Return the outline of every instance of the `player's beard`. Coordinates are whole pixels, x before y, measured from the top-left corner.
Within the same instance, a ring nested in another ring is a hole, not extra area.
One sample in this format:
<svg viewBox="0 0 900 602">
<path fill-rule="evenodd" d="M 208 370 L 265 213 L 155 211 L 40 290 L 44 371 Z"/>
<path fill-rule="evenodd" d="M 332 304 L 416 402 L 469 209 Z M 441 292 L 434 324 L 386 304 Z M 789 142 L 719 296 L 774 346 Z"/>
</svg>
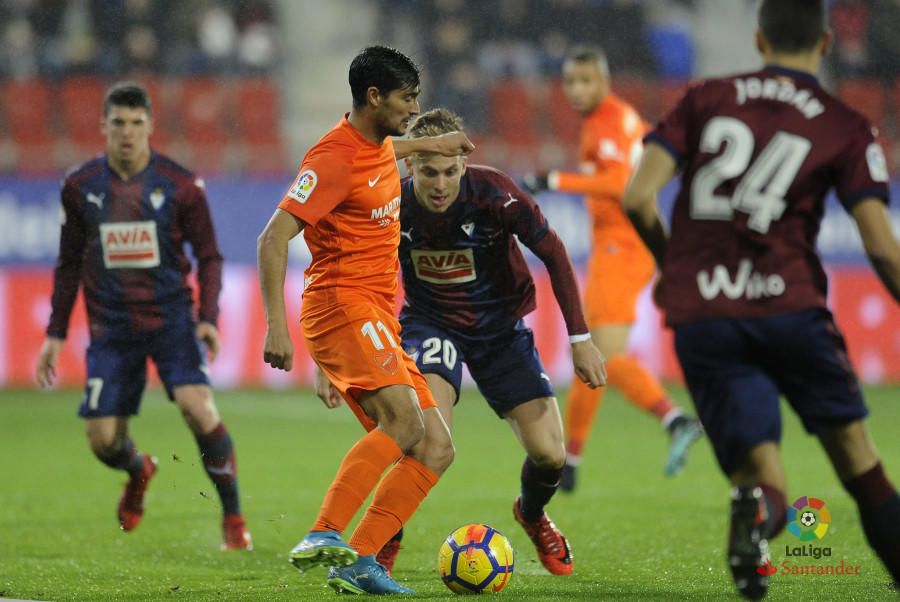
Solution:
<svg viewBox="0 0 900 602">
<path fill-rule="evenodd" d="M 377 124 L 379 137 L 383 138 L 388 136 L 397 137 L 404 136 L 408 128 L 409 122 L 413 119 L 412 115 L 400 121 L 395 125 L 385 120 Z"/>
</svg>

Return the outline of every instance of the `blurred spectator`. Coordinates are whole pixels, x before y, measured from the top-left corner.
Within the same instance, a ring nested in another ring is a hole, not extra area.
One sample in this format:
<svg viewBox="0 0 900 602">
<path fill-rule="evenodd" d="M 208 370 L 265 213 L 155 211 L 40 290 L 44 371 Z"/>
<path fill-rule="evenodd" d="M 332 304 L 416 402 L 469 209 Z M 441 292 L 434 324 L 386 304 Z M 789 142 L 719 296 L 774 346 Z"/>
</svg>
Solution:
<svg viewBox="0 0 900 602">
<path fill-rule="evenodd" d="M 900 33 L 898 29 L 900 25 L 900 0 L 873 0 L 872 9 L 872 14 L 877 16 L 870 20 L 870 30 L 871 70 L 873 75 L 888 83 L 893 83 L 900 74 Z"/>
<path fill-rule="evenodd" d="M 221 75 L 236 73 L 266 74 L 272 71 L 278 63 L 277 36 L 272 0 L 0 0 L 0 78 L 14 77 L 21 78 L 43 75 L 58 77 L 74 73 L 102 75 L 109 79 L 136 73 L 169 73 L 173 74 L 206 73 Z"/>
<path fill-rule="evenodd" d="M 840 77 L 867 75 L 870 69 L 867 40 L 866 39 L 870 18 L 870 8 L 868 0 L 837 0 L 831 7 L 831 26 L 835 36 L 834 45 L 830 59 L 836 75 Z"/>
</svg>

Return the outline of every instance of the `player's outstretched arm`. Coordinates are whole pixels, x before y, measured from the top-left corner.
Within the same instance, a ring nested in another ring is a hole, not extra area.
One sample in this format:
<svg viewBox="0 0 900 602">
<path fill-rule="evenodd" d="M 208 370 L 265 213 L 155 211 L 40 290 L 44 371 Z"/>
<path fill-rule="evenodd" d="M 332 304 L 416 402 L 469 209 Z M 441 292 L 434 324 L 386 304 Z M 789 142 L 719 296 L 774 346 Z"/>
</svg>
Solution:
<svg viewBox="0 0 900 602">
<path fill-rule="evenodd" d="M 43 343 L 39 353 L 37 368 L 37 378 L 39 385 L 43 388 L 48 388 L 54 384 L 57 375 L 56 370 L 59 356 L 64 344 L 65 340 L 56 337 L 48 336 Z"/>
<path fill-rule="evenodd" d="M 631 171 L 625 162 L 609 162 L 606 166 L 595 173 L 591 174 L 555 170 L 548 172 L 527 173 L 522 180 L 522 184 L 529 193 L 534 194 L 547 190 L 576 193 L 596 196 L 620 198 L 625 190 Z"/>
<path fill-rule="evenodd" d="M 649 143 L 644 150 L 641 160 L 623 195 L 623 208 L 643 242 L 653 255 L 658 266 L 662 265 L 667 243 L 668 235 L 658 210 L 656 201 L 658 193 L 676 173 L 676 163 L 672 156 L 660 146 L 654 143 Z"/>
<path fill-rule="evenodd" d="M 414 138 L 394 139 L 393 142 L 396 160 L 403 159 L 414 153 L 435 153 L 446 156 L 468 155 L 475 150 L 475 146 L 463 132 L 450 132 L 436 136 Z"/>
<path fill-rule="evenodd" d="M 593 389 L 601 386 L 605 386 L 607 381 L 606 364 L 605 357 L 590 339 L 588 340 L 572 343 L 572 357 L 575 374 Z"/>
<path fill-rule="evenodd" d="M 287 326 L 286 311 L 284 300 L 284 286 L 287 263 L 289 241 L 301 232 L 305 224 L 293 215 L 279 208 L 275 212 L 259 237 L 257 243 L 257 253 L 260 288 L 267 322 L 267 330 L 264 347 L 264 361 L 274 368 L 290 371 L 292 367 L 293 347 Z"/>
<path fill-rule="evenodd" d="M 867 255 L 879 278 L 895 300 L 900 304 L 900 244 L 892 231 L 891 224 L 884 202 L 877 198 L 866 198 L 855 205 L 852 210 L 852 215 L 857 224 Z"/>
</svg>

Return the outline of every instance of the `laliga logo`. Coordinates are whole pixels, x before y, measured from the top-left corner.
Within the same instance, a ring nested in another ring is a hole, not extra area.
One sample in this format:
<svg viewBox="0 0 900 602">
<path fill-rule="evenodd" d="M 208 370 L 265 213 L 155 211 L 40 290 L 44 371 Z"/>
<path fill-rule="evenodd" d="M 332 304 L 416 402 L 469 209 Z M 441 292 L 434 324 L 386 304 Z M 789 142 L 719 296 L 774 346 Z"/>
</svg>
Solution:
<svg viewBox="0 0 900 602">
<path fill-rule="evenodd" d="M 808 541 L 824 538 L 828 530 L 831 519 L 830 513 L 822 500 L 806 496 L 802 496 L 795 501 L 791 507 L 786 510 L 787 530 L 802 541 Z"/>
</svg>

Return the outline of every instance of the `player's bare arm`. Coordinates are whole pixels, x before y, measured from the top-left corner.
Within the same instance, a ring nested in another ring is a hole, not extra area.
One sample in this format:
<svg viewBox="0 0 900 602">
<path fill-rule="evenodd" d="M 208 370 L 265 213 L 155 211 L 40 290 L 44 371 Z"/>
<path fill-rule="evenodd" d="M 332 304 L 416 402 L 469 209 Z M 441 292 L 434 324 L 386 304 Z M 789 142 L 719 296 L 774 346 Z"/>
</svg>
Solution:
<svg viewBox="0 0 900 602">
<path fill-rule="evenodd" d="M 342 398 L 338 390 L 333 385 L 321 369 L 317 369 L 315 380 L 315 391 L 317 395 L 330 410 L 341 406 Z"/>
<path fill-rule="evenodd" d="M 672 156 L 658 144 L 649 143 L 645 149 L 640 162 L 626 190 L 622 201 L 625 212 L 642 240 L 654 257 L 658 267 L 662 265 L 665 254 L 668 236 L 657 206 L 657 194 L 676 173 L 676 164 Z"/>
<path fill-rule="evenodd" d="M 54 384 L 57 375 L 56 370 L 59 356 L 65 342 L 64 339 L 48 336 L 42 345 L 39 354 L 37 369 L 37 378 L 39 385 L 43 388 L 48 388 Z"/>
<path fill-rule="evenodd" d="M 257 240 L 257 253 L 260 287 L 267 323 L 267 330 L 264 347 L 264 361 L 274 368 L 290 371 L 292 367 L 293 355 L 293 348 L 287 325 L 284 297 L 284 286 L 288 254 L 288 243 L 303 230 L 305 223 L 284 210 L 276 209 L 272 217 Z"/>
<path fill-rule="evenodd" d="M 853 206 L 852 215 L 857 224 L 867 255 L 876 273 L 896 302 L 900 303 L 900 243 L 892 231 L 891 224 L 884 202 L 877 198 L 867 198 Z"/>
<path fill-rule="evenodd" d="M 591 339 L 582 341 L 571 343 L 572 358 L 575 374 L 584 382 L 592 388 L 595 388 L 606 385 L 607 378 L 606 369 L 606 359 Z"/>
<path fill-rule="evenodd" d="M 200 321 L 197 325 L 195 332 L 197 339 L 204 342 L 207 348 L 207 353 L 209 361 L 214 361 L 219 353 L 221 345 L 218 331 L 215 325 L 209 322 L 204 321 Z"/>
<path fill-rule="evenodd" d="M 549 274 L 553 291 L 569 332 L 574 370 L 577 376 L 592 388 L 606 385 L 606 375 L 605 358 L 593 342 L 583 317 L 584 312 L 578 292 L 578 286 L 568 253 L 555 231 L 551 228 L 537 244 L 525 240 L 525 244 L 542 260 Z"/>
<path fill-rule="evenodd" d="M 396 159 L 403 159 L 414 153 L 435 153 L 446 156 L 469 155 L 474 151 L 475 146 L 463 132 L 451 132 L 436 136 L 406 139 L 394 139 L 393 143 Z"/>
</svg>

